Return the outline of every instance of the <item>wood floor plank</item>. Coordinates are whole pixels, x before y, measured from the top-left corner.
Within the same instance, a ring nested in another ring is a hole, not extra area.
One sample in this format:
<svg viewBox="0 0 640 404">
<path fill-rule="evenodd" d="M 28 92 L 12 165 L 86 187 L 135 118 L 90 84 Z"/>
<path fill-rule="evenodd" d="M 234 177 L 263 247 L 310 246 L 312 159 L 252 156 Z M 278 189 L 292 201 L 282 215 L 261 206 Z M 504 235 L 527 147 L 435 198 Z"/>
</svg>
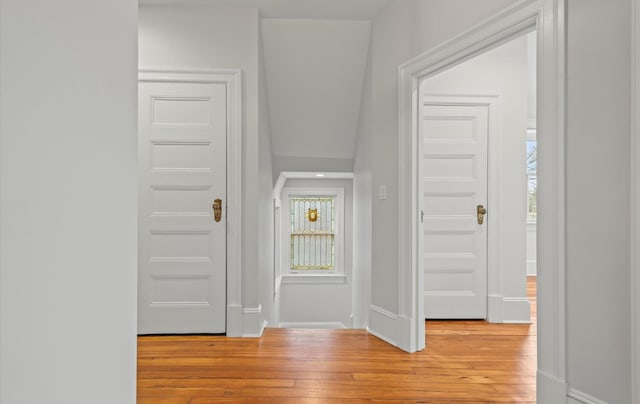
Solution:
<svg viewBox="0 0 640 404">
<path fill-rule="evenodd" d="M 432 403 L 436 404 L 475 403 L 535 403 L 536 365 L 535 278 L 530 278 L 527 285 L 534 321 L 530 324 L 492 324 L 482 321 L 426 321 L 427 349 L 410 355 L 361 330 L 307 330 L 267 329 L 262 338 L 227 338 L 223 336 L 139 336 L 138 341 L 138 404 L 292 403 L 338 403 L 371 404 Z"/>
</svg>

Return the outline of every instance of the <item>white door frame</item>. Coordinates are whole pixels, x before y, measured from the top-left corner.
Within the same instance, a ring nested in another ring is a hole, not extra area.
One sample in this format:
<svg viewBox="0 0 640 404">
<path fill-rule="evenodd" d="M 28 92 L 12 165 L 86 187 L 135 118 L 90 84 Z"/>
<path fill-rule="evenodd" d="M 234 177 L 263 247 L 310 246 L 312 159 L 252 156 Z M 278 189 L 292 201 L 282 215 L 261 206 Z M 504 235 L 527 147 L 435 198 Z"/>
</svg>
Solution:
<svg viewBox="0 0 640 404">
<path fill-rule="evenodd" d="M 425 347 L 424 315 L 420 297 L 423 286 L 423 277 L 418 236 L 420 225 L 419 211 L 417 142 L 418 86 L 421 79 L 449 68 L 510 40 L 536 26 L 538 31 L 538 101 L 539 183 L 538 268 L 538 371 L 537 380 L 538 403 L 566 402 L 566 319 L 565 266 L 565 107 L 566 26 L 565 0 L 522 0 L 447 42 L 403 64 L 399 69 L 399 263 L 399 324 L 401 335 L 398 346 L 412 353 Z"/>
<path fill-rule="evenodd" d="M 239 336 L 243 335 L 242 312 L 242 290 L 241 279 L 242 267 L 241 224 L 242 212 L 241 208 L 242 160 L 241 70 L 236 69 L 178 70 L 162 69 L 139 69 L 139 82 L 207 83 L 222 83 L 226 85 L 227 93 L 227 187 L 226 215 L 227 221 L 227 289 L 226 332 L 227 336 Z"/>
</svg>

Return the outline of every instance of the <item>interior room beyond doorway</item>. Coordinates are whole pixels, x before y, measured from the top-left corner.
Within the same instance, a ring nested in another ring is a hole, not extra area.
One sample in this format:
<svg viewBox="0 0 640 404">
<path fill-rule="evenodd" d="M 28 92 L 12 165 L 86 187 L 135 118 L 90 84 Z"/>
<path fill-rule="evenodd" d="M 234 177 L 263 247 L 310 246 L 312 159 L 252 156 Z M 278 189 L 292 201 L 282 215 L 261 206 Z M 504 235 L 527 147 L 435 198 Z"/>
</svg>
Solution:
<svg viewBox="0 0 640 404">
<path fill-rule="evenodd" d="M 421 169 L 423 193 L 423 213 L 424 285 L 425 317 L 435 319 L 486 319 L 491 322 L 530 323 L 530 301 L 527 295 L 527 275 L 535 277 L 536 269 L 536 152 L 536 32 L 532 31 L 438 74 L 424 79 L 420 85 L 421 114 L 419 125 L 422 134 Z"/>
</svg>

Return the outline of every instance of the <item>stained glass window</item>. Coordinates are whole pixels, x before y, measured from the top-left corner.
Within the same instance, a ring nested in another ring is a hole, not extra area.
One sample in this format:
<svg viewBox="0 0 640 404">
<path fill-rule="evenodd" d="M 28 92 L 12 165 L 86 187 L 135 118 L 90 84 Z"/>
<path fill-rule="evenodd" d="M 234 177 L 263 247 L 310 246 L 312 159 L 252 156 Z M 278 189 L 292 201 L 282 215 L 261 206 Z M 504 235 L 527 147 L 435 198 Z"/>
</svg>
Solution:
<svg viewBox="0 0 640 404">
<path fill-rule="evenodd" d="M 290 197 L 290 221 L 291 227 L 290 238 L 290 264 L 291 270 L 335 270 L 335 196 L 310 196 L 298 197 Z"/>
</svg>

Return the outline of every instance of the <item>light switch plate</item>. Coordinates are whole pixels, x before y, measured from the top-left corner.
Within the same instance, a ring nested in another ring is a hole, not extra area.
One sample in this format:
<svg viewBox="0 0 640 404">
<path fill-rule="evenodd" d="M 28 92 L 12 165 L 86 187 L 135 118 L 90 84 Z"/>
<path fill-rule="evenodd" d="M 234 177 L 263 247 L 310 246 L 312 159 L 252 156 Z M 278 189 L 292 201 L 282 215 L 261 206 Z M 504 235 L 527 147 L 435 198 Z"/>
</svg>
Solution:
<svg viewBox="0 0 640 404">
<path fill-rule="evenodd" d="M 380 185 L 379 188 L 379 200 L 383 200 L 387 199 L 387 189 L 386 185 Z"/>
</svg>

